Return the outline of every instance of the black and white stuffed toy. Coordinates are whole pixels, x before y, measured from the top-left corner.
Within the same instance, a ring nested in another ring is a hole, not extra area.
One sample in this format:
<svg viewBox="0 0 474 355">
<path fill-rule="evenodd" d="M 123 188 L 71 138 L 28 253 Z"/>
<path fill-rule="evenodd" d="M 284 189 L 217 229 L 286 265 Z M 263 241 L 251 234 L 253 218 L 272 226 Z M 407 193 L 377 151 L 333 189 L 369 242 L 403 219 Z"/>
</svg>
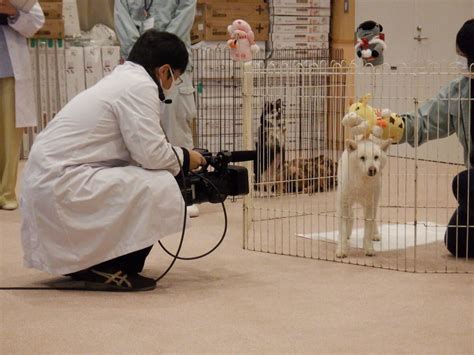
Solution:
<svg viewBox="0 0 474 355">
<path fill-rule="evenodd" d="M 355 47 L 357 56 L 363 60 L 364 65 L 370 65 L 377 66 L 383 64 L 384 61 L 383 52 L 387 47 L 385 43 L 385 36 L 382 32 L 383 30 L 383 26 L 373 21 L 365 21 L 358 26 L 357 31 L 357 43 Z"/>
</svg>

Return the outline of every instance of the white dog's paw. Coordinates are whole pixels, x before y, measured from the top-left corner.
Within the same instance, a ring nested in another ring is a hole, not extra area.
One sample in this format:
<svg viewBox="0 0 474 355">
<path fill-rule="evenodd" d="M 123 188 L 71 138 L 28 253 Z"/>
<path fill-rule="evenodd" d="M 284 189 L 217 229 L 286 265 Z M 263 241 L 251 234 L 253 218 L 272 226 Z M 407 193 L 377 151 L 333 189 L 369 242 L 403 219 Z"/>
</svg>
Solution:
<svg viewBox="0 0 474 355">
<path fill-rule="evenodd" d="M 375 251 L 373 247 L 369 247 L 371 248 L 365 248 L 365 255 L 368 256 L 375 256 Z"/>
<path fill-rule="evenodd" d="M 375 232 L 372 238 L 372 241 L 380 241 L 381 239 L 381 237 L 379 233 L 377 232 L 376 234 Z"/>
<path fill-rule="evenodd" d="M 336 257 L 339 258 L 346 258 L 348 256 L 348 252 L 347 248 L 342 248 L 338 247 L 336 251 Z"/>
</svg>

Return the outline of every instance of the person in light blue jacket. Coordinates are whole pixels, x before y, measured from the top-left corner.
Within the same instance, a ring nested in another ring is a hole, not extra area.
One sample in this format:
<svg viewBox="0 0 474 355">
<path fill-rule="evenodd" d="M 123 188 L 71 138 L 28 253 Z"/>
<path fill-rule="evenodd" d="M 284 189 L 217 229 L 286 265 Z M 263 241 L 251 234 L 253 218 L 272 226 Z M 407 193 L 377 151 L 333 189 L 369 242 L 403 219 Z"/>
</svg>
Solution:
<svg viewBox="0 0 474 355">
<path fill-rule="evenodd" d="M 121 58 L 126 60 L 133 45 L 140 35 L 150 28 L 175 34 L 184 42 L 188 50 L 190 59 L 186 72 L 182 74 L 174 90 L 170 92 L 165 92 L 166 99 L 162 109 L 162 126 L 171 144 L 189 149 L 194 148 L 192 124 L 196 116 L 196 107 L 194 95 L 194 88 L 192 82 L 192 64 L 190 35 L 195 16 L 197 0 L 115 0 L 114 16 L 117 35 L 121 45 Z M 191 217 L 199 215 L 199 211 L 196 206 L 190 206 L 188 210 Z"/>
<path fill-rule="evenodd" d="M 457 200 L 459 205 L 448 224 L 445 236 L 445 243 L 450 253 L 461 258 L 474 258 L 474 19 L 470 19 L 463 24 L 456 37 L 456 50 L 464 62 L 463 69 L 465 73 L 462 77 L 457 78 L 441 89 L 437 96 L 423 103 L 419 109 L 417 118 L 413 113 L 401 115 L 405 123 L 405 130 L 403 138 L 399 143 L 407 142 L 414 147 L 416 142 L 420 145 L 426 142 L 456 134 L 464 150 L 464 160 L 467 169 L 454 177 L 452 185 L 453 193 Z M 414 128 L 418 119 L 418 131 Z"/>
</svg>

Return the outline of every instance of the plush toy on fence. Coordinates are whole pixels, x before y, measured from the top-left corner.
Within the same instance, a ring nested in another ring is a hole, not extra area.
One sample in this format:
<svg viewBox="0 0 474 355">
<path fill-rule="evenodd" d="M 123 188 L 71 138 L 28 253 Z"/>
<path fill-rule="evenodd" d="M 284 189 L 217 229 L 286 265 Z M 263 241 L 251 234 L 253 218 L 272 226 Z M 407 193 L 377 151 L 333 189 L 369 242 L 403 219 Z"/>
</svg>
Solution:
<svg viewBox="0 0 474 355">
<path fill-rule="evenodd" d="M 231 58 L 236 61 L 241 61 L 246 62 L 252 60 L 252 54 L 258 53 L 259 48 L 256 44 L 254 38 L 254 34 L 252 30 L 250 25 L 245 21 L 241 19 L 236 19 L 232 24 L 228 26 L 228 31 L 230 38 L 227 43 L 230 49 Z"/>
<path fill-rule="evenodd" d="M 375 109 L 367 103 L 371 99 L 371 95 L 367 94 L 358 101 L 350 106 L 348 112 L 342 119 L 342 125 L 351 129 L 353 136 L 367 139 L 371 135 L 377 138 L 385 140 L 391 138 L 395 144 L 399 142 L 403 135 L 404 129 L 404 123 L 402 118 L 397 114 L 392 112 L 388 109 Z"/>
<path fill-rule="evenodd" d="M 387 47 L 385 43 L 385 36 L 382 32 L 383 30 L 383 26 L 373 21 L 365 21 L 357 27 L 357 36 L 358 40 L 355 47 L 357 56 L 363 60 L 363 64 L 377 66 L 383 64 L 384 60 L 383 52 Z"/>
</svg>

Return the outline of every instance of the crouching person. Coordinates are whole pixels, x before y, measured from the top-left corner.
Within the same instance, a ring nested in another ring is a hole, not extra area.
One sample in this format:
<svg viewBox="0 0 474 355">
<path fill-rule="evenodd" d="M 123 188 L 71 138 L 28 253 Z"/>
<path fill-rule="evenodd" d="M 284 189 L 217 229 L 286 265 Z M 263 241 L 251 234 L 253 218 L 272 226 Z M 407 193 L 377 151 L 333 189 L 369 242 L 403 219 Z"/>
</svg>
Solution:
<svg viewBox="0 0 474 355">
<path fill-rule="evenodd" d="M 457 134 L 460 143 L 463 147 L 466 170 L 453 177 L 452 191 L 459 205 L 454 212 L 447 226 L 445 237 L 445 243 L 448 250 L 453 256 L 461 258 L 474 258 L 474 18 L 466 21 L 456 35 L 456 49 L 464 64 L 461 68 L 463 73 L 459 78 L 455 79 L 442 88 L 436 97 L 428 100 L 421 105 L 417 114 L 403 114 L 402 117 L 405 122 L 405 129 L 404 136 L 400 142 L 407 142 L 414 147 L 416 139 L 419 145 L 432 140 L 446 137 L 453 134 Z M 415 130 L 416 125 L 420 128 Z"/>
<path fill-rule="evenodd" d="M 200 153 L 169 145 L 160 124 L 160 95 L 171 87 L 188 65 L 188 53 L 183 42 L 173 34 L 151 30 L 142 35 L 135 44 L 127 61 L 94 86 L 78 95 L 67 104 L 47 127 L 38 135 L 23 173 L 20 206 L 22 213 L 22 241 L 25 265 L 56 275 L 68 275 L 79 281 L 87 289 L 136 291 L 154 289 L 155 281 L 140 275 L 146 258 L 155 242 L 166 235 L 180 231 L 183 223 L 185 205 L 174 176 L 180 173 L 179 157 L 184 173 L 206 163 Z"/>
</svg>

